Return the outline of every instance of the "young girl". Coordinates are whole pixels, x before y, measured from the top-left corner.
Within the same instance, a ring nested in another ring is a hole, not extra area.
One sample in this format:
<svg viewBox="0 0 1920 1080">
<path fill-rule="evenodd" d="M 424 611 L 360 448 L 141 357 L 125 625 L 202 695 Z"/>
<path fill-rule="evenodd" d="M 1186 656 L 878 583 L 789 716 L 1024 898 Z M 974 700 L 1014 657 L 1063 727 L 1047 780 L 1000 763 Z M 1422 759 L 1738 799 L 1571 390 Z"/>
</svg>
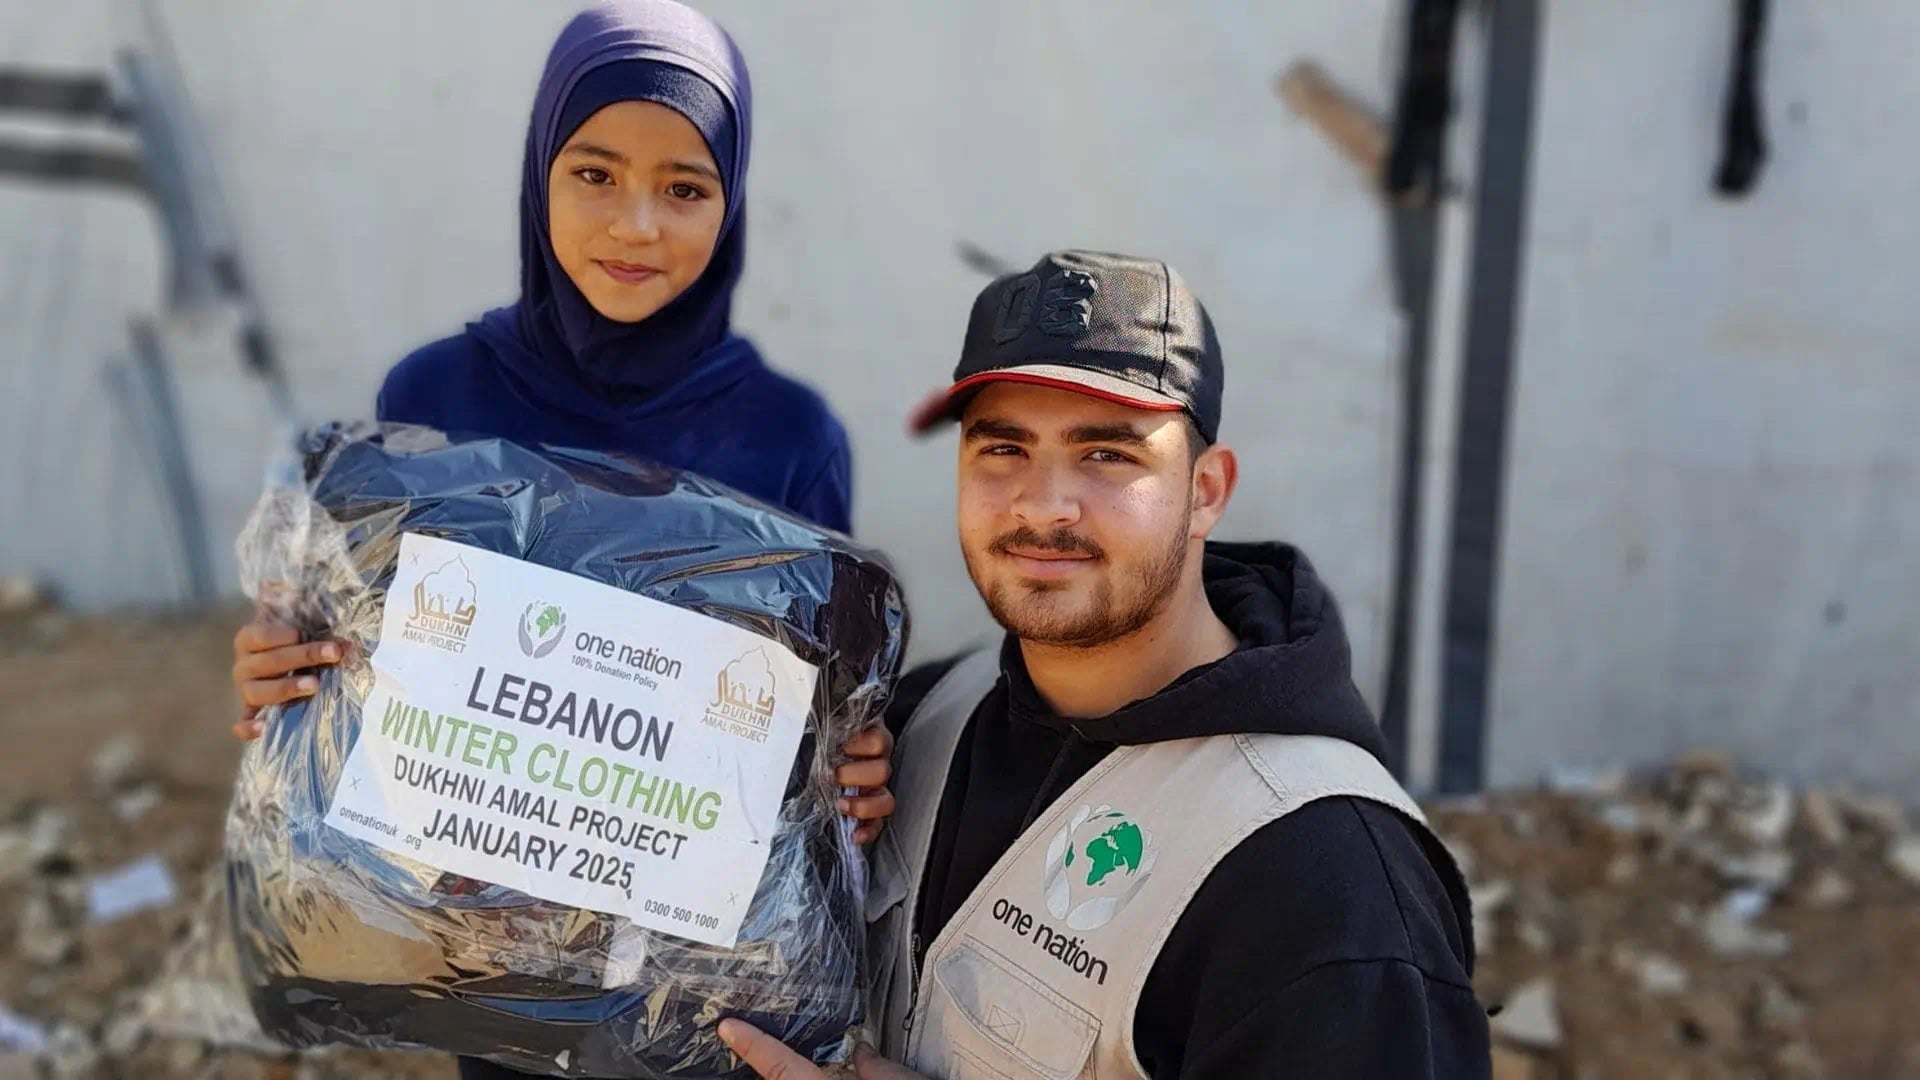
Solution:
<svg viewBox="0 0 1920 1080">
<path fill-rule="evenodd" d="M 379 395 L 379 418 L 526 441 L 626 452 L 694 471 L 840 531 L 850 529 L 849 452 L 844 431 L 815 392 L 767 368 L 750 342 L 729 332 L 730 301 L 744 263 L 744 190 L 750 134 L 750 90 L 743 60 L 720 26 L 671 0 L 628 0 L 582 14 L 567 26 L 553 49 L 535 100 L 526 149 L 521 202 L 522 293 L 517 304 L 490 312 L 459 335 L 418 350 L 391 371 Z"/>
<path fill-rule="evenodd" d="M 843 429 L 815 392 L 767 367 L 751 343 L 730 332 L 730 300 L 742 270 L 751 91 L 743 58 L 718 24 L 672 0 L 617 0 L 580 14 L 565 27 L 547 59 L 527 137 L 521 201 L 521 297 L 404 359 L 388 375 L 377 399 L 379 419 L 510 439 L 628 453 L 697 472 L 838 531 L 850 528 L 850 450 Z M 313 694 L 318 681 L 301 670 L 341 659 L 339 642 L 303 642 L 292 627 L 256 620 L 236 635 L 233 679 L 246 706 L 236 736 L 258 737 L 260 709 Z M 880 728 L 850 740 L 836 780 L 860 791 L 840 808 L 862 822 L 855 839 L 871 842 L 893 805 L 886 784 L 891 738 Z"/>
</svg>

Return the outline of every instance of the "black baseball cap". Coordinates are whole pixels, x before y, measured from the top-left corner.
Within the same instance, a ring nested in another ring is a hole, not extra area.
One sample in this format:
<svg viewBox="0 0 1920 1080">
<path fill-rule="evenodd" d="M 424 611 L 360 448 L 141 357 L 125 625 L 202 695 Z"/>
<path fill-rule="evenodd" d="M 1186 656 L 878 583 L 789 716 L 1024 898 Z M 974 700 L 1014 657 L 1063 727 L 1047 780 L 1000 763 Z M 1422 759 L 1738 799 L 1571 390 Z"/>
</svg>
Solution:
<svg viewBox="0 0 1920 1080">
<path fill-rule="evenodd" d="M 997 381 L 1023 382 L 1072 391 L 1151 411 L 1185 411 L 1209 445 L 1217 439 L 1223 380 L 1220 346 L 1204 307 L 1170 266 L 1160 261 L 1115 254 L 1072 250 L 1049 253 L 1026 272 L 1001 276 L 984 288 L 974 302 L 953 383 L 916 408 L 909 425 L 918 433 L 957 417 L 984 384 Z"/>
</svg>

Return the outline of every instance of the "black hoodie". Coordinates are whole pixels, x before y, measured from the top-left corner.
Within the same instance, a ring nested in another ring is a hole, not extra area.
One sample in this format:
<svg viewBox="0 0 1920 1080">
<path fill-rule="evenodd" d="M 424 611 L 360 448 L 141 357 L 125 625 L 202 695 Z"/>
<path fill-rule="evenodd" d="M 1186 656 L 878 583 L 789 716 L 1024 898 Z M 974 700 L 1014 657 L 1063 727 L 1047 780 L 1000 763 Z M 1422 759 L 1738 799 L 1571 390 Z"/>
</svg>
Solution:
<svg viewBox="0 0 1920 1080">
<path fill-rule="evenodd" d="M 1141 1063 L 1155 1077 L 1475 1077 L 1490 1073 L 1487 1019 L 1470 986 L 1473 947 L 1466 889 L 1445 850 L 1425 829 L 1371 800 L 1337 796 L 1309 804 L 1253 833 L 1218 864 L 1178 921 L 1145 983 L 1134 1030 Z M 1323 735 L 1345 739 L 1380 756 L 1383 736 L 1350 677 L 1348 644 L 1332 597 L 1300 552 L 1287 545 L 1209 545 L 1203 576 L 1213 609 L 1241 641 L 1237 651 L 1100 720 L 1069 720 L 1053 714 L 1030 682 L 1015 642 L 1002 646 L 1003 677 L 976 709 L 960 742 L 938 816 L 915 929 L 920 947 L 933 940 L 1026 826 L 1116 746 L 1237 732 Z M 921 667 L 904 678 L 888 718 L 896 732 L 949 664 Z"/>
</svg>

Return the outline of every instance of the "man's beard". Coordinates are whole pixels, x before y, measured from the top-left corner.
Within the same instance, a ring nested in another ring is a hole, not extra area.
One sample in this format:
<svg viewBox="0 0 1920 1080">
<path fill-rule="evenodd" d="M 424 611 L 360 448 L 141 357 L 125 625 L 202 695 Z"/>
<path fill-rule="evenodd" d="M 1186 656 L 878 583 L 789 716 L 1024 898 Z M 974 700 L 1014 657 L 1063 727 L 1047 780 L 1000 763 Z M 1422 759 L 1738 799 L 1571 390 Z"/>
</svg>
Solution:
<svg viewBox="0 0 1920 1080">
<path fill-rule="evenodd" d="M 970 552 L 966 559 L 973 579 L 995 621 L 1021 641 L 1054 647 L 1091 649 L 1134 635 L 1165 610 L 1180 583 L 1186 564 L 1191 513 L 1190 508 L 1159 554 L 1140 565 L 1114 571 L 1130 589 L 1125 597 L 1117 597 L 1114 576 L 1107 576 L 1095 583 L 1082 611 L 1061 613 L 1046 610 L 1048 597 L 1061 598 L 1068 592 L 1066 584 L 1036 585 L 998 580 L 986 586 Z M 1085 554 L 1104 560 L 1106 552 L 1092 541 L 1062 529 L 1048 536 L 1023 527 L 998 538 L 988 545 L 989 555 L 1004 555 L 1010 547 Z"/>
</svg>

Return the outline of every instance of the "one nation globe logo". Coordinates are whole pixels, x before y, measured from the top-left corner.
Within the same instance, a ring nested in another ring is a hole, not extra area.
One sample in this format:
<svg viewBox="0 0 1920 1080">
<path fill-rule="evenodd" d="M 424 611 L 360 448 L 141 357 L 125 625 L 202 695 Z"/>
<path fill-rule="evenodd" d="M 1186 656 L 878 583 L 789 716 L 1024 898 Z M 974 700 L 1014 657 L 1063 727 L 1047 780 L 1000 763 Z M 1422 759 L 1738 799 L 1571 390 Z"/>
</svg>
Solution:
<svg viewBox="0 0 1920 1080">
<path fill-rule="evenodd" d="M 566 614 L 559 606 L 543 601 L 534 601 L 523 611 L 518 624 L 518 639 L 521 650 L 530 658 L 539 659 L 551 654 L 565 636 Z"/>
</svg>

